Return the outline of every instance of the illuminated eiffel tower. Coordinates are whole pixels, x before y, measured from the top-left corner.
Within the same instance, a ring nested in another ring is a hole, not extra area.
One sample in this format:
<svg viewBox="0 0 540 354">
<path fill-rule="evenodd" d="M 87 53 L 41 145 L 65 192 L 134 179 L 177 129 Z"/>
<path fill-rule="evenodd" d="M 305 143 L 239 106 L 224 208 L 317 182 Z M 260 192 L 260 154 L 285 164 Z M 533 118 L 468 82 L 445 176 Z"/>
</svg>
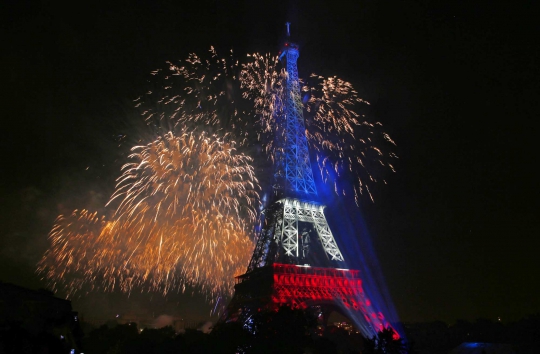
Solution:
<svg viewBox="0 0 540 354">
<path fill-rule="evenodd" d="M 263 212 L 262 229 L 256 241 L 256 246 L 246 273 L 236 277 L 235 293 L 221 321 L 238 321 L 247 322 L 253 313 L 262 309 L 277 309 L 281 304 L 303 309 L 310 308 L 317 310 L 325 323 L 330 312 L 337 311 L 348 317 L 359 316 L 368 328 L 372 328 L 370 335 L 388 325 L 382 314 L 374 311 L 369 300 L 365 297 L 359 270 L 342 269 L 345 260 L 334 238 L 323 211 L 325 207 L 319 200 L 311 166 L 298 77 L 297 60 L 299 56 L 299 47 L 290 41 L 289 26 L 287 22 L 287 39 L 280 54 L 280 59 L 286 71 L 286 84 L 280 101 L 282 106 L 273 117 L 283 133 L 275 137 L 276 149 L 273 192 L 273 198 Z"/>
</svg>

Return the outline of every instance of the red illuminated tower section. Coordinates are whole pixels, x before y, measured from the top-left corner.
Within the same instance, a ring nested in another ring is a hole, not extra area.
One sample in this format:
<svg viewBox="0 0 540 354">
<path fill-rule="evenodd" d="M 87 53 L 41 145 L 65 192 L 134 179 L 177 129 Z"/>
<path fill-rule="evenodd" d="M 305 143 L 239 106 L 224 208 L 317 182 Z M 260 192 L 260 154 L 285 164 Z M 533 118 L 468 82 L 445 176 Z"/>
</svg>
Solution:
<svg viewBox="0 0 540 354">
<path fill-rule="evenodd" d="M 361 329 L 366 331 L 365 335 L 372 336 L 376 331 L 388 326 L 383 314 L 372 310 L 372 304 L 365 296 L 359 270 L 319 267 L 302 266 L 278 263 L 273 264 L 236 277 L 235 296 L 228 309 L 227 321 L 248 321 L 252 312 L 263 308 L 277 310 L 279 306 L 286 305 L 296 309 L 316 309 L 326 322 L 327 316 L 333 311 L 337 311 L 356 322 L 361 321 L 365 325 Z"/>
<path fill-rule="evenodd" d="M 371 337 L 379 330 L 389 325 L 382 314 L 373 310 L 371 302 L 366 297 L 363 289 L 360 271 L 341 268 L 345 260 L 335 240 L 324 214 L 324 206 L 319 200 L 311 166 L 300 92 L 297 64 L 299 50 L 297 45 L 287 39 L 280 54 L 286 78 L 282 97 L 278 100 L 282 106 L 275 109 L 274 119 L 281 132 L 275 136 L 276 153 L 274 173 L 273 196 L 263 213 L 262 229 L 256 241 L 255 249 L 246 273 L 236 278 L 235 293 L 223 317 L 222 321 L 240 321 L 247 323 L 254 312 L 263 309 L 276 309 L 283 304 L 302 309 L 311 308 L 319 312 L 324 320 L 331 311 L 337 311 L 354 321 L 367 336 Z M 287 24 L 287 34 L 289 39 L 289 24 Z"/>
</svg>

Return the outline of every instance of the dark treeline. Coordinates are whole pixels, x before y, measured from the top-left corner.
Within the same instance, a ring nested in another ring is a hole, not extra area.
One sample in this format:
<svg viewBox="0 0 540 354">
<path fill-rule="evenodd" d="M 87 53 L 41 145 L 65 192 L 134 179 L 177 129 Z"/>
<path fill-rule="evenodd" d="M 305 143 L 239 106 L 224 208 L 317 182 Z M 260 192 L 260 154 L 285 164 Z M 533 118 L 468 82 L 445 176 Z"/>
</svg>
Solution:
<svg viewBox="0 0 540 354">
<path fill-rule="evenodd" d="M 384 353 L 445 353 L 465 342 L 512 344 L 515 353 L 537 353 L 540 347 L 540 314 L 532 315 L 518 321 L 507 323 L 485 319 L 473 321 L 458 320 L 452 326 L 440 321 L 403 325 L 408 343 L 392 340 L 392 333 L 387 331 L 379 332 L 378 336 L 373 338 L 365 338 L 357 334 L 351 334 L 340 328 L 329 325 L 323 333 L 316 331 L 317 322 L 309 313 L 284 307 L 277 312 L 268 312 L 260 314 L 253 320 L 251 331 L 247 331 L 236 322 L 216 327 L 209 335 L 194 329 L 189 329 L 177 335 L 172 328 L 138 330 L 136 324 L 109 326 L 105 325 L 88 332 L 83 339 L 83 346 L 85 353 L 127 353 L 131 354 L 144 353 L 324 353 L 361 353 L 365 354 Z"/>
<path fill-rule="evenodd" d="M 433 350 L 447 351 L 465 342 L 492 343 L 511 344 L 516 353 L 536 353 L 540 352 L 540 314 L 535 314 L 514 322 L 505 323 L 488 319 L 478 319 L 472 322 L 464 320 L 457 320 L 455 324 L 449 325 L 441 321 L 428 322 L 424 323 L 404 324 L 405 333 L 409 341 L 416 350 L 421 351 Z"/>
<path fill-rule="evenodd" d="M 89 332 L 83 339 L 82 347 L 86 354 L 103 353 L 120 353 L 124 354 L 153 353 L 297 353 L 329 354 L 334 353 L 379 353 L 387 348 L 392 348 L 392 350 L 383 352 L 390 354 L 403 354 L 407 353 L 401 340 L 392 339 L 393 331 L 381 333 L 379 338 L 365 339 L 359 334 L 351 334 L 343 329 L 331 326 L 322 331 L 317 329 L 317 322 L 314 316 L 309 312 L 282 307 L 277 311 L 262 312 L 253 316 L 247 327 L 237 323 L 220 324 L 207 334 L 197 330 L 189 329 L 178 335 L 170 326 L 159 329 L 145 329 L 140 331 L 134 323 L 114 326 L 104 325 Z"/>
<path fill-rule="evenodd" d="M 341 328 L 329 326 L 321 330 L 314 315 L 310 312 L 282 307 L 277 312 L 271 311 L 256 313 L 251 319 L 248 326 L 244 326 L 239 323 L 231 323 L 216 325 L 209 334 L 195 329 L 187 329 L 182 333 L 176 333 L 172 327 L 140 330 L 135 323 L 119 324 L 113 321 L 96 328 L 91 328 L 83 325 L 81 330 L 78 326 L 76 353 L 99 354 L 206 353 L 243 353 L 247 354 L 268 353 L 295 353 L 330 354 L 337 353 L 388 354 L 445 353 L 465 342 L 472 343 L 498 343 L 511 345 L 514 353 L 521 354 L 538 353 L 540 348 L 540 314 L 532 315 L 518 321 L 507 323 L 485 319 L 473 321 L 458 320 L 452 326 L 440 321 L 402 325 L 408 342 L 393 338 L 393 331 L 389 329 L 381 331 L 374 338 L 363 338 L 360 334 L 350 333 Z M 65 345 L 67 338 L 49 333 L 34 335 L 18 326 L 11 326 L 0 331 L 0 354 L 9 353 L 71 353 L 71 347 Z"/>
</svg>

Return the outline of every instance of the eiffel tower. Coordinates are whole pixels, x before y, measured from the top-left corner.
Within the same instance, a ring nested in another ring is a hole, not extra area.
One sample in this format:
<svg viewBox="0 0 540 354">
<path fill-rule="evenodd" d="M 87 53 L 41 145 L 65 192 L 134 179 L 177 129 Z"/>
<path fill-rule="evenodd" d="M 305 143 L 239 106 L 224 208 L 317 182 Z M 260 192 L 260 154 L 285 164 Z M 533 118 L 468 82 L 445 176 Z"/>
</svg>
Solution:
<svg viewBox="0 0 540 354">
<path fill-rule="evenodd" d="M 273 196 L 263 213 L 262 229 L 257 239 L 255 249 L 245 274 L 236 277 L 235 293 L 222 318 L 221 322 L 240 321 L 246 324 L 253 313 L 262 309 L 276 309 L 283 305 L 301 309 L 315 309 L 325 325 L 331 311 L 336 311 L 350 318 L 354 316 L 361 319 L 370 337 L 388 325 L 383 315 L 373 310 L 370 300 L 366 298 L 358 270 L 342 269 L 345 260 L 335 240 L 324 213 L 325 206 L 320 203 L 311 166 L 298 77 L 297 60 L 299 56 L 298 45 L 290 41 L 289 24 L 287 22 L 287 39 L 280 54 L 280 59 L 286 72 L 286 84 L 280 101 L 282 106 L 273 117 L 283 133 L 276 137 L 277 151 L 274 157 L 274 175 Z"/>
</svg>

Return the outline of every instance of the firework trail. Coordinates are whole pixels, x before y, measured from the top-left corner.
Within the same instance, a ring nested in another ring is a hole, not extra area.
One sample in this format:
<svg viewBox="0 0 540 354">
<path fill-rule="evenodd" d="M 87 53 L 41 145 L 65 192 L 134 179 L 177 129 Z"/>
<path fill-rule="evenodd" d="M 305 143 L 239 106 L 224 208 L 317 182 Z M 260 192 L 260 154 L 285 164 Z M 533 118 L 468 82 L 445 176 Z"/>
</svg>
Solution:
<svg viewBox="0 0 540 354">
<path fill-rule="evenodd" d="M 70 294 L 79 290 L 86 284 L 105 290 L 119 289 L 127 293 L 137 286 L 166 293 L 173 289 L 185 289 L 186 285 L 199 287 L 207 294 L 227 294 L 233 289 L 234 276 L 243 272 L 253 246 L 249 236 L 258 204 L 257 183 L 249 156 L 236 154 L 232 144 L 207 134 L 182 132 L 179 136 L 169 133 L 146 145 L 133 147 L 129 162 L 123 168 L 123 173 L 109 204 L 119 204 L 110 221 L 86 211 L 74 212 L 69 218 L 59 217 L 50 235 L 52 246 L 40 262 L 38 270 L 48 278 L 53 288 L 64 286 Z"/>
</svg>

